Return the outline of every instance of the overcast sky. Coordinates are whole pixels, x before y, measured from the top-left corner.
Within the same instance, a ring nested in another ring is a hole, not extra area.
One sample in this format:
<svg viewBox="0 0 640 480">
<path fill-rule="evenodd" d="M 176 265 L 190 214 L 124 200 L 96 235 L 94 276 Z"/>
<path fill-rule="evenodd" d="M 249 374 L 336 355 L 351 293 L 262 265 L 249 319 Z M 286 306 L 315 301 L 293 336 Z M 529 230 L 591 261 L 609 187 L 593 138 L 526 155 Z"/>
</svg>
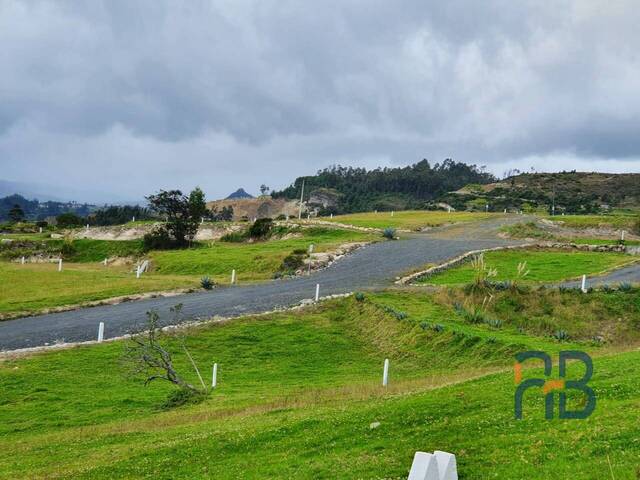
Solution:
<svg viewBox="0 0 640 480">
<path fill-rule="evenodd" d="M 0 0 L 0 179 L 45 183 L 87 191 L 87 200 L 105 200 L 98 192 L 112 192 L 115 197 L 137 199 L 160 188 L 201 186 L 209 198 L 224 196 L 241 186 L 255 194 L 261 182 L 279 189 L 297 177 L 336 163 L 367 167 L 405 165 L 427 158 L 435 163 L 448 157 L 485 166 L 497 175 L 509 168 L 544 171 L 568 169 L 640 172 L 640 10 L 636 1 L 480 1 L 244 1 L 79 0 L 65 1 Z"/>
</svg>

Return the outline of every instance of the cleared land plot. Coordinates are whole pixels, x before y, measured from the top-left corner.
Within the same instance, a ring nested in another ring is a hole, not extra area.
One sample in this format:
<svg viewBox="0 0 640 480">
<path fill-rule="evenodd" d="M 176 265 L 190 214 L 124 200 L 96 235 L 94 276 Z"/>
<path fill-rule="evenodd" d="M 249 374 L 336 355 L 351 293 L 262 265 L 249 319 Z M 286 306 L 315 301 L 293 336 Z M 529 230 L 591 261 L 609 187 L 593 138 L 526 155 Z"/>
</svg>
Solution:
<svg viewBox="0 0 640 480">
<path fill-rule="evenodd" d="M 15 263 L 0 262 L 0 313 L 9 314 L 34 312 L 47 308 L 58 307 L 141 293 L 197 286 L 200 278 L 187 276 L 144 274 L 141 279 L 136 279 L 135 273 L 122 267 L 105 267 L 100 264 L 88 264 L 64 263 L 62 272 L 57 272 L 57 264 L 41 263 L 20 265 Z"/>
<path fill-rule="evenodd" d="M 529 273 L 523 280 L 530 282 L 552 282 L 579 277 L 584 274 L 590 275 L 599 273 L 629 264 L 634 262 L 634 257 L 625 254 L 558 250 L 559 251 L 535 250 L 504 250 L 484 253 L 485 264 L 489 267 L 497 269 L 497 276 L 491 280 L 499 281 L 516 280 L 518 264 L 526 261 Z M 471 283 L 475 277 L 475 271 L 470 261 L 461 265 L 432 276 L 420 279 L 418 282 L 438 285 Z"/>
<path fill-rule="evenodd" d="M 462 212 L 426 211 L 396 211 L 392 217 L 391 212 L 371 212 L 334 216 L 334 219 L 322 218 L 324 220 L 362 227 L 382 229 L 390 227 L 408 230 L 419 230 L 423 228 L 439 226 L 452 223 L 476 221 L 494 217 L 502 214 L 488 213 Z"/>
<path fill-rule="evenodd" d="M 573 478 L 610 478 L 608 456 L 616 478 L 634 478 L 639 452 L 636 418 L 628 413 L 639 408 L 640 373 L 638 352 L 595 358 L 595 376 L 589 384 L 597 391 L 598 407 L 587 421 L 544 421 L 543 395 L 533 390 L 526 396 L 523 421 L 513 419 L 513 353 L 527 349 L 542 349 L 554 356 L 561 349 L 581 348 L 597 354 L 599 348 L 520 334 L 514 330 L 494 332 L 484 326 L 465 323 L 455 312 L 419 294 L 389 293 L 369 296 L 360 304 L 353 298 L 331 302 L 304 312 L 287 312 L 189 331 L 186 342 L 197 363 L 207 372 L 214 361 L 219 362 L 219 386 L 203 404 L 163 411 L 159 408 L 171 387 L 160 383 L 143 388 L 120 367 L 121 342 L 109 343 L 0 362 L 0 478 L 276 478 L 405 478 L 415 450 L 447 450 L 457 453 L 460 474 L 469 479 L 500 478 L 558 479 Z M 387 390 L 379 387 L 383 358 L 391 358 L 391 384 Z M 187 369 L 185 356 L 179 356 L 179 341 L 174 342 L 178 369 Z M 581 397 L 569 395 L 569 408 L 579 409 Z M 388 310 L 403 307 L 407 316 L 400 319 Z M 421 326 L 425 321 L 444 325 L 441 331 Z M 571 366 L 569 376 L 580 377 L 580 366 Z M 541 376 L 536 369 L 524 375 Z"/>
<path fill-rule="evenodd" d="M 571 215 L 557 216 L 546 216 L 545 218 L 552 221 L 560 223 L 564 226 L 572 228 L 581 229 L 601 227 L 609 227 L 623 229 L 632 229 L 635 223 L 638 219 L 638 215 Z"/>
<path fill-rule="evenodd" d="M 239 281 L 257 281 L 272 278 L 286 256 L 297 250 L 307 250 L 310 244 L 314 244 L 314 252 L 321 252 L 334 249 L 342 244 L 356 242 L 381 240 L 381 236 L 342 229 L 326 228 L 310 228 L 302 230 L 299 237 L 261 242 L 245 243 L 212 242 L 208 244 L 203 244 L 196 248 L 180 250 L 155 251 L 150 254 L 155 272 L 166 274 L 208 275 L 217 281 L 228 284 L 231 269 L 236 269 Z"/>
<path fill-rule="evenodd" d="M 141 241 L 74 240 L 73 252 L 69 254 L 71 261 L 65 261 L 62 273 L 57 271 L 57 263 L 28 263 L 22 266 L 18 263 L 0 262 L 0 314 L 26 314 L 47 308 L 73 305 L 115 297 L 182 288 L 199 288 L 201 277 L 208 276 L 219 283 L 229 283 L 232 269 L 236 269 L 238 283 L 271 279 L 280 266 L 284 258 L 296 249 L 306 249 L 313 242 L 315 253 L 330 250 L 344 243 L 379 240 L 381 236 L 340 229 L 326 228 L 311 228 L 301 230 L 300 237 L 251 243 L 212 242 L 208 244 L 198 244 L 192 248 L 181 250 L 153 251 L 144 257 L 151 259 L 152 270 L 136 280 L 133 264 L 128 267 L 103 266 L 99 261 L 106 257 L 139 255 L 141 251 Z"/>
</svg>

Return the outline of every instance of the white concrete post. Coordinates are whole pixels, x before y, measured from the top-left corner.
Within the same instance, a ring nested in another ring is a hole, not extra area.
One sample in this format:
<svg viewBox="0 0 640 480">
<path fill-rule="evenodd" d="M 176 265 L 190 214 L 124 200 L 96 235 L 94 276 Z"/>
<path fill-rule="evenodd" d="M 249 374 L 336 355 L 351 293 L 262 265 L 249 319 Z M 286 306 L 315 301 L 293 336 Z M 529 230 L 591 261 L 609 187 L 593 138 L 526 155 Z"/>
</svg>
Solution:
<svg viewBox="0 0 640 480">
<path fill-rule="evenodd" d="M 104 266 L 107 266 L 107 259 L 106 257 L 103 261 Z"/>
<path fill-rule="evenodd" d="M 233 269 L 231 275 L 231 284 L 235 284 L 236 282 L 236 271 L 237 270 Z"/>
<path fill-rule="evenodd" d="M 310 244 L 308 248 L 308 252 L 309 254 L 313 253 L 314 248 L 314 244 Z"/>
<path fill-rule="evenodd" d="M 451 207 L 450 206 L 448 207 L 447 208 L 448 213 L 451 213 Z"/>
<path fill-rule="evenodd" d="M 507 213 L 507 209 L 505 208 L 503 213 L 507 214 L 505 213 Z"/>
<path fill-rule="evenodd" d="M 389 359 L 385 359 L 384 363 L 383 372 L 383 377 L 382 384 L 385 388 L 388 384 L 389 362 Z"/>
<path fill-rule="evenodd" d="M 24 265 L 25 263 L 25 258 L 23 255 L 21 258 L 21 264 Z"/>
<path fill-rule="evenodd" d="M 213 364 L 212 377 L 212 388 L 215 388 L 217 385 L 217 374 L 218 364 L 216 363 Z"/>
<path fill-rule="evenodd" d="M 86 224 L 86 231 L 89 231 L 89 224 Z"/>
<path fill-rule="evenodd" d="M 141 275 L 141 268 L 139 264 L 136 269 L 136 278 L 139 279 Z"/>
<path fill-rule="evenodd" d="M 433 454 L 419 451 L 415 453 L 408 479 L 409 480 L 439 480 L 441 479 L 438 468 L 438 464 L 436 458 Z"/>
<path fill-rule="evenodd" d="M 582 278 L 581 287 L 582 292 L 585 293 L 587 292 L 586 287 L 586 275 L 583 274 Z"/>
<path fill-rule="evenodd" d="M 315 301 L 318 302 L 319 300 L 320 285 L 318 284 L 316 284 L 315 295 Z"/>
<path fill-rule="evenodd" d="M 489 206 L 490 205 L 486 204 L 486 212 L 488 212 L 489 208 Z"/>
<path fill-rule="evenodd" d="M 132 217 L 132 222 L 135 222 L 135 216 Z"/>
<path fill-rule="evenodd" d="M 333 213 L 331 213 L 330 216 L 331 219 L 333 219 Z"/>
<path fill-rule="evenodd" d="M 391 211 L 391 215 L 393 218 L 394 214 L 394 211 Z"/>
<path fill-rule="evenodd" d="M 100 342 L 102 342 L 104 337 L 104 322 L 100 322 L 99 325 L 98 333 L 98 337 L 97 341 Z"/>
<path fill-rule="evenodd" d="M 621 241 L 624 241 L 625 233 L 625 232 L 623 229 L 621 232 Z"/>
<path fill-rule="evenodd" d="M 39 227 L 39 233 L 42 233 L 43 232 L 43 228 L 41 227 Z"/>
<path fill-rule="evenodd" d="M 434 456 L 436 460 L 438 468 L 439 478 L 441 480 L 458 480 L 457 467 L 456 459 L 455 455 L 450 453 L 436 450 L 434 452 Z"/>
<path fill-rule="evenodd" d="M 310 220 L 310 213 L 308 213 L 307 220 Z"/>
<path fill-rule="evenodd" d="M 61 257 L 58 262 L 58 271 L 61 272 L 62 270 L 62 264 L 63 262 Z"/>
<path fill-rule="evenodd" d="M 204 217 L 201 217 L 201 224 L 205 223 L 204 222 Z"/>
</svg>

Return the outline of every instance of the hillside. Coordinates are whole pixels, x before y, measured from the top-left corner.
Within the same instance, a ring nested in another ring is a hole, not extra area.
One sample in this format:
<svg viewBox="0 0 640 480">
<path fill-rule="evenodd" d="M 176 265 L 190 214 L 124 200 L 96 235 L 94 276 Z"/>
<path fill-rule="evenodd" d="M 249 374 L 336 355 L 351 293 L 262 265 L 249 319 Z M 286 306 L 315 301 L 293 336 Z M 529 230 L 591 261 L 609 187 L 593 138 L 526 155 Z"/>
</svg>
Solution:
<svg viewBox="0 0 640 480">
<path fill-rule="evenodd" d="M 540 209 L 549 211 L 555 203 L 556 213 L 596 213 L 614 208 L 627 208 L 640 206 L 640 174 L 634 173 L 617 174 L 590 172 L 560 172 L 558 173 L 530 173 L 515 175 L 499 182 L 484 184 L 471 184 L 447 195 L 443 199 L 457 208 L 482 207 L 488 203 L 492 210 L 506 209 Z"/>
<path fill-rule="evenodd" d="M 336 166 L 319 171 L 316 175 L 297 178 L 293 184 L 281 191 L 271 193 L 274 198 L 296 199 L 300 197 L 303 180 L 305 184 L 304 199 L 311 208 L 317 209 L 320 214 L 361 212 L 375 210 L 387 211 L 394 210 L 436 208 L 434 201 L 447 192 L 458 189 L 470 183 L 484 184 L 496 181 L 492 175 L 473 165 L 469 165 L 448 159 L 432 166 L 426 159 L 407 167 L 367 169 Z"/>
<path fill-rule="evenodd" d="M 251 221 L 255 218 L 263 218 L 268 217 L 275 218 L 281 215 L 298 217 L 299 202 L 292 201 L 282 198 L 274 199 L 268 196 L 254 198 L 239 198 L 219 200 L 207 202 L 207 207 L 211 210 L 220 211 L 226 207 L 233 207 L 233 220 L 237 221 L 239 220 L 246 219 Z"/>
</svg>

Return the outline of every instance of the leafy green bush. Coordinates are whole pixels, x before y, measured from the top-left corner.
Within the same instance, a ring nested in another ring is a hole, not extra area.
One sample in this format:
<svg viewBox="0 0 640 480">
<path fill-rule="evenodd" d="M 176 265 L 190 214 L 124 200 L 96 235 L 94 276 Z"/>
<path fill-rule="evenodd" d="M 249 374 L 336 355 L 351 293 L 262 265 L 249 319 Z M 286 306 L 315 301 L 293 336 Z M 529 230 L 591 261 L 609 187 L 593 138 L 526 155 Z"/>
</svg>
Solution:
<svg viewBox="0 0 640 480">
<path fill-rule="evenodd" d="M 231 232 L 222 236 L 220 239 L 220 241 L 232 243 L 239 243 L 244 242 L 247 238 L 247 232 L 245 231 L 237 231 L 235 232 Z"/>
<path fill-rule="evenodd" d="M 162 409 L 167 410 L 185 405 L 192 405 L 200 403 L 208 397 L 207 392 L 193 390 L 185 388 L 170 391 L 165 401 L 162 405 Z"/>
<path fill-rule="evenodd" d="M 175 249 L 180 246 L 170 235 L 168 231 L 164 227 L 160 227 L 144 235 L 143 240 L 143 251 Z"/>
<path fill-rule="evenodd" d="M 296 251 L 286 256 L 283 260 L 276 274 L 276 278 L 279 278 L 283 276 L 292 275 L 298 270 L 304 266 L 304 259 L 306 256 L 306 251 L 302 250 L 305 253 L 296 253 Z"/>
<path fill-rule="evenodd" d="M 60 228 L 70 228 L 77 227 L 81 226 L 86 223 L 84 219 L 73 213 L 64 213 L 57 216 L 56 219 L 57 226 Z"/>
<path fill-rule="evenodd" d="M 271 232 L 273 226 L 273 222 L 271 218 L 260 218 L 255 221 L 250 227 L 248 231 L 249 237 L 253 239 L 263 239 L 268 238 Z"/>
<path fill-rule="evenodd" d="M 356 292 L 354 296 L 356 301 L 359 302 L 363 302 L 365 299 L 365 294 L 361 292 Z"/>
</svg>

